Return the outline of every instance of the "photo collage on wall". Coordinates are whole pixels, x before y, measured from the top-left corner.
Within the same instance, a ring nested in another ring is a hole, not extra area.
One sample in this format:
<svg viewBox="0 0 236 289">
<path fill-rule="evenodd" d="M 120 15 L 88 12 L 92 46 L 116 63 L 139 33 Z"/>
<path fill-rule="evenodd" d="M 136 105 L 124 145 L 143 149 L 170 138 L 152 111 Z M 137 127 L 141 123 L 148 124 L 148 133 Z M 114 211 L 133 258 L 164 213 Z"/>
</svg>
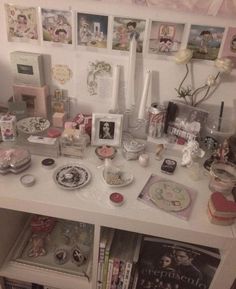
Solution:
<svg viewBox="0 0 236 289">
<path fill-rule="evenodd" d="M 69 10 L 65 11 L 56 9 L 50 9 L 35 7 L 22 7 L 17 5 L 5 4 L 8 42 L 35 42 L 52 45 L 56 43 L 60 46 L 65 45 L 80 49 L 95 49 L 96 52 L 107 50 L 124 52 L 129 52 L 130 42 L 133 36 L 137 41 L 137 52 L 152 56 L 167 55 L 172 55 L 182 48 L 186 47 L 193 50 L 193 58 L 201 60 L 208 60 L 212 61 L 220 57 L 230 57 L 236 64 L 236 27 L 218 27 L 201 24 L 201 25 L 191 24 L 188 32 L 185 23 L 177 23 L 173 22 L 144 19 L 140 19 L 109 15 L 93 14 Z M 186 44 L 182 39 L 188 39 Z M 75 39 L 72 38 L 75 33 Z"/>
</svg>

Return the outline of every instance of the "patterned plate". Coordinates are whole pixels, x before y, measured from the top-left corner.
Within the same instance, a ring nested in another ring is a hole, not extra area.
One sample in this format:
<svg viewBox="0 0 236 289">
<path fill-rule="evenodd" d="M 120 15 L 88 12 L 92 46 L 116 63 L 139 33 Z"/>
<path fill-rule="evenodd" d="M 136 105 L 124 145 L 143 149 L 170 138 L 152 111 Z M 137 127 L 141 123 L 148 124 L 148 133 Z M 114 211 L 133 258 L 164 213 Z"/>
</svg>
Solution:
<svg viewBox="0 0 236 289">
<path fill-rule="evenodd" d="M 18 130 L 26 134 L 35 134 L 40 133 L 44 131 L 50 127 L 50 123 L 49 120 L 46 119 L 41 117 L 29 117 L 20 120 L 17 122 L 17 126 Z"/>
<path fill-rule="evenodd" d="M 62 166 L 55 170 L 53 177 L 54 180 L 57 185 L 62 188 L 65 189 L 69 190 L 78 189 L 84 186 L 89 182 L 91 178 L 91 174 L 88 169 L 80 165 L 74 164 L 70 164 Z"/>
<path fill-rule="evenodd" d="M 177 183 L 169 181 L 163 180 L 162 182 L 161 180 L 151 185 L 149 189 L 149 194 L 150 198 L 155 205 L 162 209 L 166 211 L 172 211 L 176 212 L 181 211 L 185 209 L 189 206 L 191 202 L 191 198 L 188 192 L 184 187 Z"/>
</svg>

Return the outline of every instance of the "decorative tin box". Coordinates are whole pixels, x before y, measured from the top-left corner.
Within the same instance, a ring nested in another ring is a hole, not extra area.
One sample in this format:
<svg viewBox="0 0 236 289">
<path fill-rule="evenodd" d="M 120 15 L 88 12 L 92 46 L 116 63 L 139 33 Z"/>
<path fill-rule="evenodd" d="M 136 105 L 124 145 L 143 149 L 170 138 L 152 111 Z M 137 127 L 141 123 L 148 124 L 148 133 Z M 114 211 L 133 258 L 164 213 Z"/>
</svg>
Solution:
<svg viewBox="0 0 236 289">
<path fill-rule="evenodd" d="M 137 160 L 142 153 L 144 152 L 145 148 L 145 144 L 142 143 L 137 141 L 137 140 L 132 139 L 123 142 L 123 152 L 122 150 L 124 157 L 128 160 Z"/>
<path fill-rule="evenodd" d="M 19 173 L 23 171 L 29 167 L 31 163 L 31 156 L 28 150 L 27 150 L 23 148 L 13 148 L 11 149 L 3 148 L 1 149 L 0 150 L 0 172 L 1 174 L 5 174 L 9 172 L 15 173 Z"/>
</svg>

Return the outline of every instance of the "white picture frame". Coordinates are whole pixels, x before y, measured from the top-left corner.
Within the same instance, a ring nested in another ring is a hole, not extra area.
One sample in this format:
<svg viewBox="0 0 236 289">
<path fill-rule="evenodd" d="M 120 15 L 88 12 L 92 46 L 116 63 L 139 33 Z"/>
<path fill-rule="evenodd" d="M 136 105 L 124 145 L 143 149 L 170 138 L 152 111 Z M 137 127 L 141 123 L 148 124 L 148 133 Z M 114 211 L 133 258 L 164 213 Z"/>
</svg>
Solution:
<svg viewBox="0 0 236 289">
<path fill-rule="evenodd" d="M 104 145 L 113 146 L 117 147 L 121 145 L 121 141 L 123 124 L 123 115 L 119 114 L 111 114 L 93 113 L 92 116 L 92 133 L 91 144 L 95 146 L 99 146 Z"/>
</svg>

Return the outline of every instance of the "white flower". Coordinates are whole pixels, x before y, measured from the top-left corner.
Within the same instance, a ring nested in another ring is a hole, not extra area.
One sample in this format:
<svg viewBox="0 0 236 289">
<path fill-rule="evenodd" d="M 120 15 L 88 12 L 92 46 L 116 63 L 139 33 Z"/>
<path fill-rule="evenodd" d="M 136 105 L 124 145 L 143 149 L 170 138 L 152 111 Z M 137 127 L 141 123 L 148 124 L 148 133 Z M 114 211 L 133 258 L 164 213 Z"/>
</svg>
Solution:
<svg viewBox="0 0 236 289">
<path fill-rule="evenodd" d="M 215 84 L 216 80 L 216 77 L 212 75 L 209 75 L 207 79 L 206 84 L 210 87 L 211 87 Z"/>
<path fill-rule="evenodd" d="M 219 58 L 215 60 L 215 65 L 218 69 L 220 72 L 229 73 L 231 72 L 233 68 L 233 64 L 231 60 L 232 59 L 226 58 Z"/>
<path fill-rule="evenodd" d="M 175 62 L 178 64 L 187 64 L 191 59 L 193 55 L 193 51 L 189 49 L 183 49 L 181 50 L 180 50 L 176 53 L 175 58 Z"/>
</svg>

